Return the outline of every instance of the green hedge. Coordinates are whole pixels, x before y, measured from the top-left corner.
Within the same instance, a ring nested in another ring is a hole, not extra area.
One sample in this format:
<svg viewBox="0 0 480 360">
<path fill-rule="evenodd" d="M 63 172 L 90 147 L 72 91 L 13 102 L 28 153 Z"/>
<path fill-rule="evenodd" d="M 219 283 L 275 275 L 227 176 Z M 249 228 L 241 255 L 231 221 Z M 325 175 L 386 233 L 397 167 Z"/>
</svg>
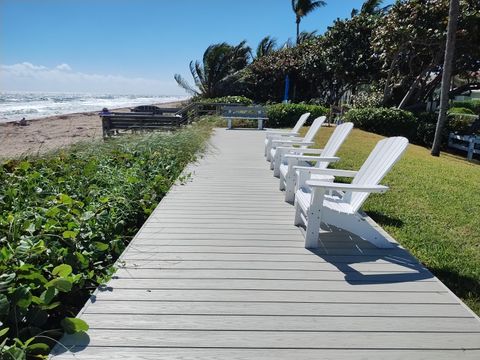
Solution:
<svg viewBox="0 0 480 360">
<path fill-rule="evenodd" d="M 470 109 L 474 114 L 480 115 L 480 100 L 469 100 L 467 101 L 454 101 L 451 107 L 460 108 L 458 107 Z"/>
<path fill-rule="evenodd" d="M 438 114 L 425 112 L 413 114 L 407 111 L 390 108 L 365 108 L 361 109 L 351 109 L 345 116 L 345 121 L 350 121 L 354 123 L 355 127 L 371 132 L 386 136 L 404 136 L 408 138 L 410 142 L 422 145 L 431 146 L 434 138 Z M 455 132 L 461 134 L 467 134 L 476 117 L 466 114 L 464 115 L 449 115 L 447 123 L 442 134 L 442 142 L 446 144 L 449 132 Z"/>
<path fill-rule="evenodd" d="M 271 105 L 267 105 L 267 115 L 268 117 L 267 126 L 271 128 L 282 128 L 293 127 L 301 115 L 309 111 L 311 114 L 307 122 L 307 126 L 317 117 L 328 114 L 328 109 L 322 106 L 317 105 L 297 104 L 275 104 Z"/>
<path fill-rule="evenodd" d="M 411 112 L 390 108 L 363 108 L 359 109 L 351 109 L 345 116 L 345 121 L 353 122 L 355 127 L 386 136 L 405 136 L 411 140 L 416 137 L 415 136 L 417 125 L 417 120 Z"/>
<path fill-rule="evenodd" d="M 248 106 L 253 104 L 253 100 L 243 96 L 224 96 L 226 97 L 208 98 L 200 98 L 194 99 L 194 102 L 207 104 L 226 103 L 239 104 Z"/>
<path fill-rule="evenodd" d="M 460 114 L 475 115 L 474 111 L 468 108 L 462 107 L 451 107 L 448 111 L 449 114 Z"/>
</svg>

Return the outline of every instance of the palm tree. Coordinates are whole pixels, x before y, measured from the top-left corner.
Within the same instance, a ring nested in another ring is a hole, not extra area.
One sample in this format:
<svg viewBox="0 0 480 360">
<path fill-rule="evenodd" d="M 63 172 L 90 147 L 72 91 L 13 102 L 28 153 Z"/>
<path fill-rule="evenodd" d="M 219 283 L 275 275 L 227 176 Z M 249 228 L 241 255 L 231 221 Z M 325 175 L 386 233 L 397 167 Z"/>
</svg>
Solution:
<svg viewBox="0 0 480 360">
<path fill-rule="evenodd" d="M 317 30 L 309 32 L 307 31 L 303 31 L 299 33 L 298 40 L 297 39 L 298 44 L 301 44 L 308 41 L 315 39 L 317 36 Z"/>
<path fill-rule="evenodd" d="M 277 44 L 276 39 L 269 37 L 271 36 L 265 36 L 260 42 L 257 47 L 256 52 L 256 58 L 259 58 L 263 56 L 268 55 L 275 51 L 277 46 Z"/>
<path fill-rule="evenodd" d="M 320 1 L 304 0 L 292 0 L 292 9 L 295 14 L 296 18 L 296 24 L 297 44 L 299 43 L 300 37 L 299 39 L 300 33 L 299 26 L 302 18 L 309 14 L 311 12 L 318 8 L 322 7 L 326 5 L 326 1 L 318 0 Z"/>
<path fill-rule="evenodd" d="M 450 0 L 449 16 L 448 20 L 447 35 L 442 76 L 439 112 L 436 128 L 433 146 L 432 145 L 431 156 L 440 156 L 440 148 L 443 128 L 446 121 L 449 96 L 449 90 L 451 82 L 451 78 L 453 58 L 455 47 L 457 24 L 459 13 L 459 0 Z"/>
<path fill-rule="evenodd" d="M 386 13 L 386 11 L 393 5 L 389 5 L 382 7 L 380 6 L 383 4 L 384 0 L 366 0 L 363 4 L 360 11 L 357 9 L 353 9 L 351 15 L 352 17 L 358 15 L 359 13 L 363 15 L 378 15 Z"/>
<path fill-rule="evenodd" d="M 175 74 L 174 78 L 180 86 L 193 95 L 198 95 L 204 97 L 214 97 L 223 96 L 222 90 L 234 80 L 235 74 L 246 67 L 249 61 L 251 49 L 247 46 L 244 40 L 235 47 L 226 43 L 221 43 L 210 45 L 204 53 L 202 63 L 195 61 L 190 61 L 190 71 L 194 80 L 195 87 L 190 85 L 180 74 Z"/>
</svg>

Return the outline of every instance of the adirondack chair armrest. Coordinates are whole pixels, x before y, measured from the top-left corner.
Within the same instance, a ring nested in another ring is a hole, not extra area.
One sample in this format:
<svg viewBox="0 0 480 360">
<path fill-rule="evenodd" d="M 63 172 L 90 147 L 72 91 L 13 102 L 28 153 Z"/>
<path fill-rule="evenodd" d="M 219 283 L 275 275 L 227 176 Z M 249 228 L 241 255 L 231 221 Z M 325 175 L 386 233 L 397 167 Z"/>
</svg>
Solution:
<svg viewBox="0 0 480 360">
<path fill-rule="evenodd" d="M 279 137 L 288 136 L 294 136 L 299 137 L 300 134 L 298 132 L 282 131 L 271 131 L 267 130 L 266 132 L 266 136 L 281 136 Z"/>
<path fill-rule="evenodd" d="M 323 149 L 307 148 L 292 148 L 289 155 L 302 155 L 306 153 L 308 154 L 312 154 L 321 155 L 323 151 Z"/>
<path fill-rule="evenodd" d="M 368 186 L 355 184 L 336 183 L 314 180 L 307 180 L 306 183 L 309 186 L 313 188 L 322 188 L 326 190 L 349 191 L 359 192 L 374 193 L 383 193 L 390 189 L 386 186 L 380 185 L 366 185 Z"/>
<path fill-rule="evenodd" d="M 285 158 L 290 159 L 296 159 L 300 161 L 308 161 L 329 162 L 335 162 L 340 160 L 340 158 L 338 157 L 325 157 L 319 156 L 301 155 L 291 154 L 287 154 L 286 153 Z"/>
<path fill-rule="evenodd" d="M 314 142 L 304 142 L 301 138 L 299 139 L 294 138 L 296 139 L 283 140 L 277 139 L 273 140 L 273 144 L 276 146 L 287 145 L 296 145 L 309 146 L 314 145 Z"/>
<path fill-rule="evenodd" d="M 357 173 L 357 171 L 344 170 L 338 169 L 320 169 L 315 167 L 301 166 L 295 166 L 294 169 L 299 171 L 311 173 L 312 174 L 327 175 L 343 177 L 354 177 Z"/>
</svg>

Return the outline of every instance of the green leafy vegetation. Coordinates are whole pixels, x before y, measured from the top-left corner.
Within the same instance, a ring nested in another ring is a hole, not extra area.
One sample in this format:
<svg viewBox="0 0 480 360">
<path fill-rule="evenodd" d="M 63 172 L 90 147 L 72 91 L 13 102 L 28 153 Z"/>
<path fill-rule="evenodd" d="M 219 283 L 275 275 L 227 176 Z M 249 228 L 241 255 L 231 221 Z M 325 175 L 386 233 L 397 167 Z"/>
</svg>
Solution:
<svg viewBox="0 0 480 360">
<path fill-rule="evenodd" d="M 449 114 L 460 114 L 475 115 L 475 113 L 471 109 L 463 107 L 451 107 L 448 111 Z"/>
<path fill-rule="evenodd" d="M 399 107 L 403 109 L 425 109 L 428 101 L 437 100 L 443 65 L 448 19 L 449 0 L 419 0 L 397 1 L 393 4 L 382 7 L 382 1 L 366 0 L 359 10 L 353 9 L 350 19 L 335 19 L 323 34 L 309 33 L 299 34 L 298 26 L 305 15 L 323 5 L 324 1 L 292 1 L 292 8 L 295 14 L 298 40 L 296 46 L 289 40 L 279 46 L 267 35 L 257 47 L 257 56 L 244 56 L 246 46 L 243 42 L 236 47 L 224 44 L 214 44 L 206 50 L 203 63 L 191 63 L 192 74 L 198 89 L 189 88 L 203 97 L 234 95 L 244 95 L 258 102 L 277 102 L 282 101 L 287 74 L 290 80 L 290 99 L 294 102 L 310 102 L 313 98 L 319 104 L 336 105 L 345 94 L 376 93 L 369 101 L 370 106 Z M 478 88 L 478 60 L 480 56 L 480 32 L 478 28 L 478 16 L 480 5 L 479 0 L 460 0 L 461 11 L 458 21 L 452 87 L 449 93 L 450 98 Z M 236 49 L 242 45 L 237 54 L 241 55 L 240 67 L 230 67 L 232 49 Z M 189 85 L 177 76 L 180 86 L 188 89 Z M 223 51 L 215 51 L 220 47 Z"/>
<path fill-rule="evenodd" d="M 465 301 L 476 313 L 480 315 L 480 221 L 480 217 L 473 215 L 480 213 L 480 196 L 478 180 L 480 176 L 480 167 L 461 158 L 450 155 L 444 155 L 440 158 L 431 157 L 427 149 L 414 145 L 410 145 L 405 155 L 381 183 L 391 188 L 387 193 L 380 195 L 371 195 L 364 206 L 364 210 L 389 233 L 411 252 L 457 295 Z M 355 170 L 360 167 L 381 136 L 355 129 L 338 152 L 341 161 L 332 167 Z M 316 147 L 322 148 L 333 131 L 333 128 L 323 128 L 316 139 Z"/>
<path fill-rule="evenodd" d="M 254 101 L 244 96 L 222 96 L 224 97 L 208 98 L 200 98 L 194 99 L 194 102 L 205 104 L 216 104 L 220 103 L 231 104 L 252 105 Z"/>
<path fill-rule="evenodd" d="M 353 109 L 347 112 L 345 116 L 345 121 L 350 121 L 358 128 L 371 132 L 387 136 L 403 135 L 412 140 L 416 133 L 416 118 L 411 112 L 390 108 L 362 108 L 360 109 Z"/>
<path fill-rule="evenodd" d="M 343 120 L 353 122 L 356 128 L 386 136 L 404 136 L 408 138 L 410 142 L 422 145 L 430 146 L 433 141 L 438 114 L 434 113 L 420 113 L 414 114 L 410 112 L 393 108 L 360 108 L 348 110 Z M 450 132 L 455 132 L 461 134 L 467 134 L 476 118 L 469 114 L 470 110 L 465 111 L 449 115 L 447 125 L 444 129 L 442 134 L 443 142 L 446 143 Z"/>
<path fill-rule="evenodd" d="M 267 126 L 272 128 L 283 127 L 292 127 L 298 120 L 301 115 L 309 111 L 311 114 L 308 120 L 307 124 L 311 124 L 314 119 L 320 116 L 328 114 L 328 110 L 323 106 L 302 104 L 274 104 L 267 106 L 267 115 L 268 117 Z"/>
<path fill-rule="evenodd" d="M 480 100 L 471 100 L 467 101 L 454 101 L 452 105 L 453 107 L 458 108 L 466 108 L 470 110 L 475 114 L 480 115 Z"/>
<path fill-rule="evenodd" d="M 195 159 L 197 152 L 203 149 L 211 129 L 201 123 L 173 133 L 126 137 L 106 142 L 88 143 L 42 157 L 4 161 L 0 166 L 0 352 L 16 359 L 25 359 L 25 354 L 48 353 L 51 338 L 59 338 L 63 332 L 71 333 L 88 330 L 88 325 L 74 317 L 95 288 L 109 279 L 114 270 L 112 265 L 188 163 Z"/>
</svg>

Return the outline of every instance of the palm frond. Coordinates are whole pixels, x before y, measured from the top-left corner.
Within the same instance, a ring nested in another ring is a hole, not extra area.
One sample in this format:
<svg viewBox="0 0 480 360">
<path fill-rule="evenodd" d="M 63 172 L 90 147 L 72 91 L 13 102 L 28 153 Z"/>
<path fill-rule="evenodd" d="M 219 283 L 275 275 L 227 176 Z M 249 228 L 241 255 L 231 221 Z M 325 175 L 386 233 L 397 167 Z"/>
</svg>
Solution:
<svg viewBox="0 0 480 360">
<path fill-rule="evenodd" d="M 270 54 L 276 50 L 276 48 L 277 44 L 276 39 L 269 37 L 271 36 L 265 36 L 260 42 L 257 47 L 256 52 L 256 58 L 259 58 L 266 55 Z"/>
<path fill-rule="evenodd" d="M 302 31 L 299 35 L 298 39 L 298 43 L 300 44 L 314 39 L 317 37 L 316 33 L 318 32 L 316 31 L 312 31 L 310 32 L 306 31 Z"/>
<path fill-rule="evenodd" d="M 193 95 L 199 95 L 199 92 L 195 89 L 179 74 L 175 74 L 174 77 L 174 78 L 179 86 L 181 87 L 189 93 Z"/>
</svg>

